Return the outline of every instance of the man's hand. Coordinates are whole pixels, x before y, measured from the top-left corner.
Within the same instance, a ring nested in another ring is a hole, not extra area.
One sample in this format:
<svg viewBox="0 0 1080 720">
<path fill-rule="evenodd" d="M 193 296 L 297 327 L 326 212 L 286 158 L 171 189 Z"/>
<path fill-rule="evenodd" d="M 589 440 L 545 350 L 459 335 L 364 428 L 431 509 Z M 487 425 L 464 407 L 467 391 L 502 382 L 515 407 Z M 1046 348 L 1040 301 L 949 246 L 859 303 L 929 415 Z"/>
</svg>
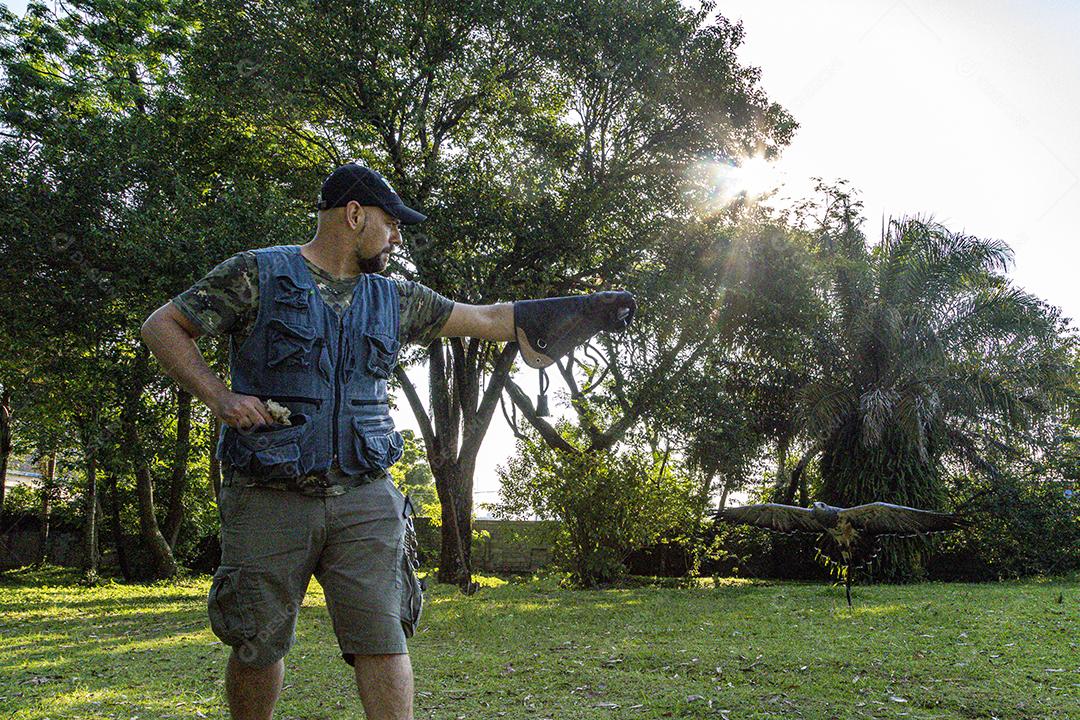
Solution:
<svg viewBox="0 0 1080 720">
<path fill-rule="evenodd" d="M 225 391 L 212 399 L 210 406 L 211 411 L 224 423 L 238 430 L 248 430 L 266 425 L 271 425 L 275 422 L 262 400 L 253 396 L 239 394 L 229 391 Z"/>
</svg>

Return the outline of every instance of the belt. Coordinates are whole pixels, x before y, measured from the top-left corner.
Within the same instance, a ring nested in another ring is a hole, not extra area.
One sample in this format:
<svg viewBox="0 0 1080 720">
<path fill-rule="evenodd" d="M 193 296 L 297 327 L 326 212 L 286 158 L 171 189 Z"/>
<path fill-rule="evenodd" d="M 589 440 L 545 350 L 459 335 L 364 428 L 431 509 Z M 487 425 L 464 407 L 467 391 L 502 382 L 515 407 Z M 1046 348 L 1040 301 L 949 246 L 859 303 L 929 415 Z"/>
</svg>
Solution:
<svg viewBox="0 0 1080 720">
<path fill-rule="evenodd" d="M 339 474 L 332 476 L 326 472 L 309 474 L 296 478 L 267 479 L 233 472 L 230 467 L 223 471 L 222 485 L 229 486 L 263 486 L 302 491 L 313 489 L 328 489 L 334 487 L 356 487 L 389 477 L 388 471 L 384 469 L 376 470 L 354 475 L 345 475 Z"/>
</svg>

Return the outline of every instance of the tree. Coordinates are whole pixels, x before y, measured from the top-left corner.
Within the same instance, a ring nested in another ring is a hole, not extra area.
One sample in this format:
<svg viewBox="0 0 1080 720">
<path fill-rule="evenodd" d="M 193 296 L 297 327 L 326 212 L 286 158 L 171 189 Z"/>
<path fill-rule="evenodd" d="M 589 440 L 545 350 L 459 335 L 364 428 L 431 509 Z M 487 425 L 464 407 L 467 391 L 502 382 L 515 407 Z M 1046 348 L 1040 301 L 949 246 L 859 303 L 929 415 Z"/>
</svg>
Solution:
<svg viewBox="0 0 1080 720">
<path fill-rule="evenodd" d="M 777 481 L 788 485 L 792 479 L 784 474 L 789 452 L 804 442 L 799 425 L 799 392 L 816 373 L 818 333 L 828 311 L 818 289 L 823 279 L 807 238 L 763 207 L 747 208 L 739 214 L 733 240 L 722 249 L 722 299 L 716 314 L 723 342 L 713 345 L 693 372 L 688 372 L 653 413 L 653 422 L 682 440 L 680 447 L 692 464 L 701 470 L 703 481 L 701 496 L 707 507 L 716 478 L 720 479 L 721 507 L 730 492 L 744 488 L 752 467 L 772 444 L 777 458 Z M 795 477 L 795 487 L 805 497 L 806 487 Z"/>
<path fill-rule="evenodd" d="M 199 42 L 203 50 L 200 72 L 211 90 L 231 81 L 228 114 L 309 155 L 324 168 L 356 155 L 385 172 L 404 199 L 431 215 L 420 234 L 407 236 L 400 271 L 455 299 L 477 303 L 577 292 L 624 280 L 618 269 L 632 267 L 646 251 L 635 246 L 673 192 L 661 181 L 701 154 L 784 141 L 794 124 L 756 88 L 756 71 L 739 66 L 733 57 L 742 29 L 721 20 L 703 28 L 708 12 L 688 12 L 672 0 L 654 0 L 642 6 L 520 1 L 509 3 L 422 4 L 399 2 L 340 7 L 331 18 L 324 7 L 235 2 L 197 7 L 206 21 Z M 402 372 L 397 375 L 421 429 L 444 512 L 440 581 L 462 582 L 468 562 L 473 474 L 477 453 L 512 365 L 514 347 L 499 350 L 479 341 L 449 340 L 427 347 L 431 395 L 428 408 Z M 314 162 L 293 175 L 314 186 L 322 175 Z M 624 210 L 636 207 L 658 207 L 651 217 Z M 567 42 L 567 26 L 583 36 Z"/>
<path fill-rule="evenodd" d="M 1005 243 L 953 232 L 929 219 L 905 218 L 888 222 L 879 245 L 868 248 L 852 216 L 850 203 L 843 193 L 827 193 L 827 215 L 818 242 L 833 271 L 829 292 L 834 312 L 819 376 L 804 391 L 807 428 L 821 443 L 822 501 L 845 506 L 880 500 L 930 509 L 948 509 L 954 500 L 947 497 L 943 476 L 948 462 L 983 462 L 978 450 L 980 437 L 991 432 L 1000 437 L 1024 432 L 1059 404 L 1072 376 L 1063 324 L 1056 311 L 1025 292 L 1012 286 L 1004 274 L 1013 256 Z M 889 544 L 877 576 L 886 579 L 910 579 L 922 573 L 922 554 L 916 545 Z"/>
<path fill-rule="evenodd" d="M 4 14 L 0 92 L 5 128 L 4 153 L 20 157 L 3 197 L 21 223 L 4 221 L 3 277 L 14 292 L 4 297 L 4 315 L 21 319 L 14 329 L 30 351 L 18 357 L 18 373 L 4 372 L 4 388 L 14 376 L 34 388 L 35 415 L 70 419 L 85 459 L 88 559 L 93 566 L 97 531 L 97 477 L 107 461 L 110 484 L 119 471 L 133 477 L 142 549 L 150 554 L 151 575 L 165 577 L 177 571 L 172 551 L 183 523 L 190 403 L 153 370 L 136 331 L 152 310 L 230 252 L 272 239 L 293 239 L 299 209 L 277 179 L 266 180 L 264 150 L 243 128 L 235 128 L 189 100 L 186 71 L 191 24 L 168 2 L 114 3 L 100 0 L 54 10 L 32 2 L 24 19 Z M 167 488 L 164 518 L 159 518 L 154 484 Z M 168 458 L 169 470 L 155 478 L 159 454 Z"/>
</svg>

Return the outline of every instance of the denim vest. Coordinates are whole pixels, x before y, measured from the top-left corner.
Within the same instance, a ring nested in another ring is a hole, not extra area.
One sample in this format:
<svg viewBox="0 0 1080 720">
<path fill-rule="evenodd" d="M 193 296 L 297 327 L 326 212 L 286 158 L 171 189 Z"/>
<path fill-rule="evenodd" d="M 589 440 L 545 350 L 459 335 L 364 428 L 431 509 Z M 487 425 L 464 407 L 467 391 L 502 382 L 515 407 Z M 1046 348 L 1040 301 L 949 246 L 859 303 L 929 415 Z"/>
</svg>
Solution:
<svg viewBox="0 0 1080 720">
<path fill-rule="evenodd" d="M 347 310 L 341 318 L 325 304 L 297 246 L 280 246 L 257 250 L 259 310 L 249 338 L 229 351 L 232 391 L 278 402 L 291 409 L 291 425 L 247 432 L 224 426 L 218 445 L 218 458 L 230 464 L 237 473 L 265 480 L 291 479 L 327 471 L 336 460 L 342 471 L 351 476 L 388 468 L 402 456 L 403 442 L 389 414 L 387 383 L 398 357 L 399 300 L 395 282 L 377 275 L 362 274 Z"/>
</svg>

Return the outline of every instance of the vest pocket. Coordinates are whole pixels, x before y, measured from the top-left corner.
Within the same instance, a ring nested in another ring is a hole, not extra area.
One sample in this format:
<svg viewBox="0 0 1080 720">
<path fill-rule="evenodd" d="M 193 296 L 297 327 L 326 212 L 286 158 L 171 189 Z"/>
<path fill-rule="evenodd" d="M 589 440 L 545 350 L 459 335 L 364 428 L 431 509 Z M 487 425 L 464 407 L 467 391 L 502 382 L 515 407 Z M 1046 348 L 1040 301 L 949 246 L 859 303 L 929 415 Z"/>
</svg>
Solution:
<svg viewBox="0 0 1080 720">
<path fill-rule="evenodd" d="M 367 349 L 367 368 L 370 374 L 381 379 L 388 379 L 397 363 L 397 356 L 400 349 L 400 342 L 388 335 L 369 333 L 364 336 Z"/>
<path fill-rule="evenodd" d="M 275 303 L 294 310 L 306 312 L 309 306 L 309 298 L 314 292 L 314 288 L 307 286 L 299 285 L 288 275 L 277 275 L 278 285 L 274 299 Z"/>
<path fill-rule="evenodd" d="M 388 468 L 399 460 L 403 453 L 403 439 L 400 433 L 394 430 L 388 430 L 365 431 L 358 420 L 354 420 L 355 442 L 355 450 L 361 464 L 367 466 L 369 470 L 382 469 Z"/>
<path fill-rule="evenodd" d="M 228 452 L 228 457 L 232 465 L 243 473 L 253 477 L 265 479 L 284 479 L 298 477 L 308 472 L 311 458 L 301 461 L 302 453 L 301 446 L 308 431 L 308 418 L 304 415 L 294 415 L 290 426 L 272 426 L 268 429 L 245 432 L 230 430 L 233 440 Z"/>
<path fill-rule="evenodd" d="M 269 323 L 267 362 L 268 367 L 275 367 L 279 365 L 295 366 L 306 368 L 310 366 L 310 357 L 315 341 L 316 332 L 312 327 L 288 323 L 279 318 L 272 318 Z"/>
</svg>

